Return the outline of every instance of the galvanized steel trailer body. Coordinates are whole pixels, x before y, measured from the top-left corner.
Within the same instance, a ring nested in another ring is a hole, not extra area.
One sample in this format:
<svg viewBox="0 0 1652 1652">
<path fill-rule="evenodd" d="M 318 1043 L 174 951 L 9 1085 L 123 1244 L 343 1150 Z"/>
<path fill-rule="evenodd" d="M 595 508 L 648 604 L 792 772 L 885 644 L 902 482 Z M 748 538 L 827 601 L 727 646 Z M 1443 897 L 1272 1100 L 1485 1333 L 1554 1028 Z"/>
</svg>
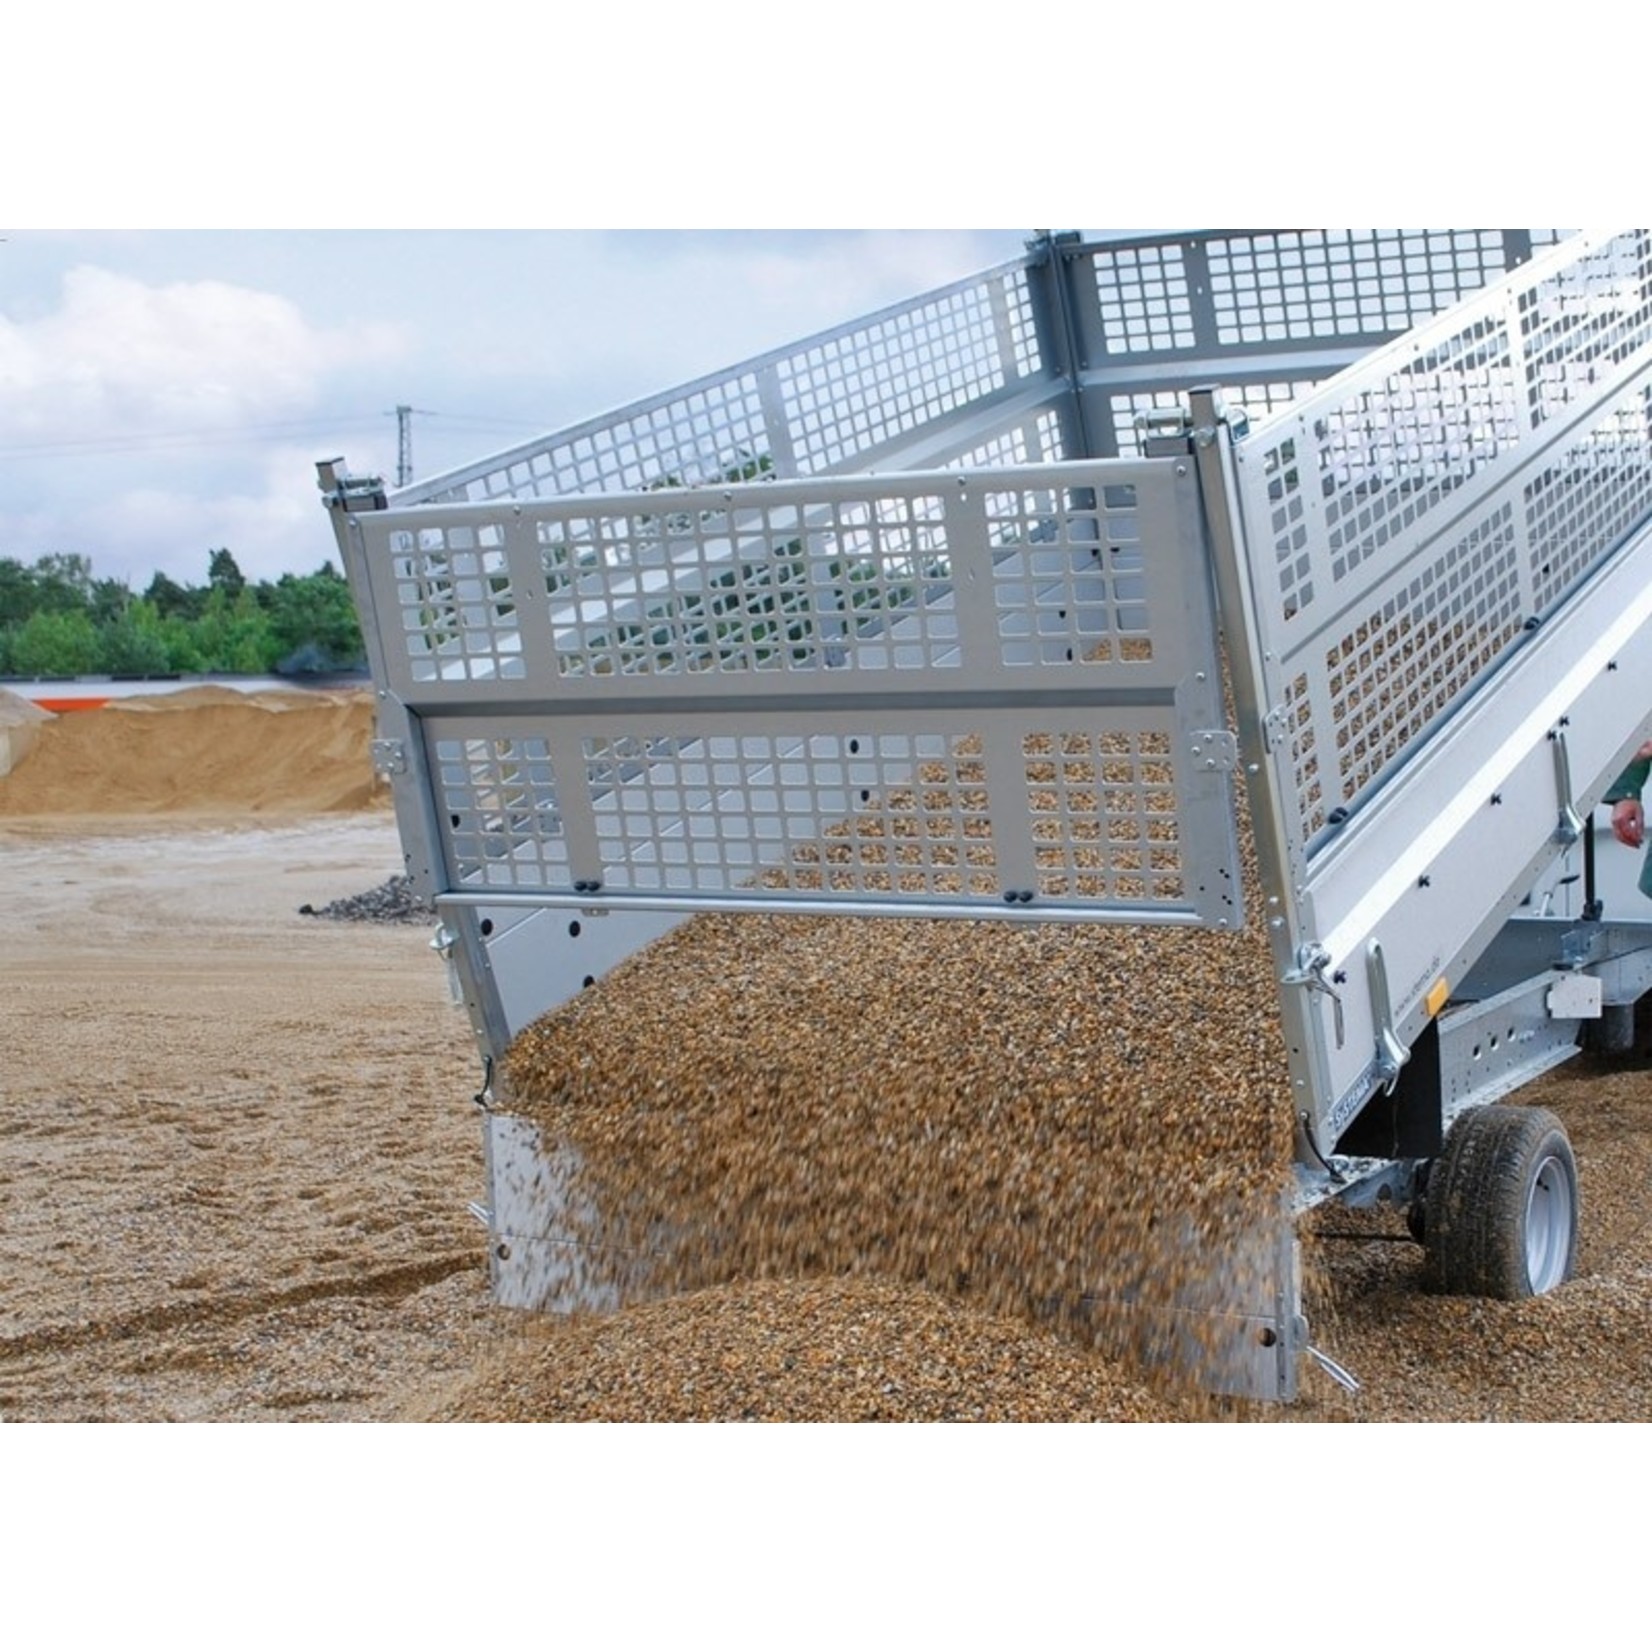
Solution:
<svg viewBox="0 0 1652 1652">
<path fill-rule="evenodd" d="M 379 759 L 391 778 L 410 873 L 443 913 L 441 934 L 489 1061 L 526 1025 L 695 909 L 815 911 L 1064 922 L 1242 924 L 1232 786 L 1244 766 L 1298 1125 L 1298 1202 L 1411 1196 L 1455 1115 L 1512 1089 L 1575 1050 L 1580 1025 L 1647 989 L 1648 930 L 1577 909 L 1584 822 L 1648 726 L 1652 695 L 1652 255 L 1645 233 L 1252 231 L 1096 244 L 1046 236 L 1018 262 L 396 495 L 321 467 L 380 697 Z M 1302 1336 L 1288 1261 L 1255 1354 L 1222 1385 L 1289 1395 Z M 495 1285 L 513 1301 L 578 1288 L 567 1256 L 519 1260 L 554 1240 L 517 1231 Z M 502 1117 L 489 1124 L 491 1211 L 505 1233 L 521 1131 Z"/>
</svg>

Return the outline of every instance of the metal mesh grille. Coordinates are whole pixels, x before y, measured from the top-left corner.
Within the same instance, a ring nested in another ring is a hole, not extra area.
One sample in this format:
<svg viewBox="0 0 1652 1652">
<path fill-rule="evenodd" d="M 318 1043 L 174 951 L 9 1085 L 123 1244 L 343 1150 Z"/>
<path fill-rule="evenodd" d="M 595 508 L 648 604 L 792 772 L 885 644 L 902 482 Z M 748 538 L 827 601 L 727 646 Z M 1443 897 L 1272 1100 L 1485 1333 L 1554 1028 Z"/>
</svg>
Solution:
<svg viewBox="0 0 1652 1652">
<path fill-rule="evenodd" d="M 1299 673 L 1288 684 L 1283 704 L 1284 726 L 1288 737 L 1293 793 L 1304 836 L 1310 838 L 1324 827 L 1327 817 L 1309 680 L 1306 674 Z"/>
<path fill-rule="evenodd" d="M 848 334 L 827 339 L 780 364 L 780 381 L 791 415 L 791 442 L 799 473 L 814 474 L 885 444 L 989 394 L 1005 382 L 999 322 L 990 289 L 978 288 L 952 294 Z"/>
<path fill-rule="evenodd" d="M 951 587 L 951 556 L 943 503 L 935 495 L 906 494 L 828 502 L 626 515 L 598 514 L 539 524 L 549 594 L 573 597 L 555 615 L 555 659 L 564 677 L 956 667 L 958 632 Z"/>
<path fill-rule="evenodd" d="M 1002 662 L 1008 666 L 1149 661 L 1153 654 L 1134 487 L 1126 485 L 1065 497 L 1049 489 L 997 491 L 986 495 L 985 507 L 990 541 L 1003 549 L 992 567 Z"/>
<path fill-rule="evenodd" d="M 1594 427 L 1570 445 L 1557 463 L 1544 469 L 1524 489 L 1536 607 L 1541 614 L 1615 545 L 1619 538 L 1652 509 L 1652 391 L 1642 387 L 1621 398 Z"/>
<path fill-rule="evenodd" d="M 1252 545 L 1271 549 L 1278 604 L 1263 622 L 1279 658 L 1293 781 L 1306 840 L 1353 806 L 1518 644 L 1524 627 L 1558 605 L 1652 509 L 1652 249 L 1643 232 L 1589 243 L 1434 327 L 1274 417 L 1240 445 L 1247 529 Z M 1616 380 L 1622 385 L 1603 414 L 1556 445 L 1546 429 Z M 1542 442 L 1550 444 L 1543 467 L 1521 469 L 1524 456 Z"/>
<path fill-rule="evenodd" d="M 1026 267 L 1002 268 L 878 316 L 732 368 L 726 372 L 408 490 L 398 500 L 441 503 L 504 498 L 554 497 L 757 480 L 854 468 L 880 447 L 967 411 L 977 402 L 1044 371 Z"/>
<path fill-rule="evenodd" d="M 947 461 L 947 468 L 987 468 L 1006 465 L 1058 462 L 1066 458 L 1059 416 L 1052 410 L 1045 410 L 1023 423 L 971 447 L 966 451 Z"/>
<path fill-rule="evenodd" d="M 561 441 L 511 460 L 467 485 L 435 496 L 442 499 L 555 496 L 744 480 L 770 473 L 773 463 L 757 376 L 744 373 L 584 429 Z"/>
<path fill-rule="evenodd" d="M 1079 895 L 1122 902 L 1178 900 L 1185 894 L 1170 739 L 1165 732 L 1068 730 L 1025 737 L 1022 745 L 1041 896 Z"/>
<path fill-rule="evenodd" d="M 517 604 L 505 558 L 502 529 L 495 524 L 476 527 L 460 525 L 393 533 L 391 540 L 396 606 L 412 675 L 417 682 L 457 676 L 514 678 L 523 675 Z"/>
<path fill-rule="evenodd" d="M 1049 901 L 1185 910 L 1188 890 L 1170 728 L 1151 715 L 1138 714 L 1112 726 L 1030 718 L 995 722 L 998 733 L 954 722 L 924 730 L 722 732 L 679 720 L 667 729 L 587 734 L 561 750 L 575 766 L 571 807 L 587 821 L 585 848 L 571 850 L 547 737 L 435 738 L 434 760 L 455 887 L 519 891 L 585 886 L 592 894 L 771 897 L 787 891 L 871 902 L 905 899 L 1013 904 L 1021 888 Z"/>
<path fill-rule="evenodd" d="M 1338 641 L 1326 659 L 1342 803 L 1350 802 L 1458 698 L 1522 630 L 1518 553 L 1513 510 L 1505 503 Z"/>
<path fill-rule="evenodd" d="M 668 739 L 586 738 L 584 749 L 603 855 L 605 888 L 632 891 L 722 891 L 762 883 L 765 888 L 861 895 L 997 894 L 999 885 L 978 735 L 913 734 L 700 736 L 683 732 Z"/>
<path fill-rule="evenodd" d="M 1093 268 L 1105 346 L 1109 354 L 1121 355 L 1193 346 L 1196 337 L 1182 246 L 1173 244 L 1095 250 Z"/>
<path fill-rule="evenodd" d="M 436 788 L 445 817 L 454 879 L 459 886 L 549 886 L 567 883 L 569 860 L 547 741 L 541 738 L 438 739 L 434 746 Z"/>
<path fill-rule="evenodd" d="M 1337 585 L 1395 537 L 1407 531 L 1519 439 L 1509 339 L 1499 317 L 1483 316 L 1469 323 L 1456 336 L 1428 350 L 1327 413 L 1313 425 L 1329 571 Z M 1301 609 L 1312 601 L 1311 587 L 1302 592 Z"/>
<path fill-rule="evenodd" d="M 1506 259 L 1502 231 L 1442 230 L 1303 231 L 1256 234 L 1211 240 L 1207 246 L 1210 288 L 1220 344 L 1229 345 L 1320 339 L 1351 335 L 1381 336 L 1405 330 L 1504 274 Z"/>
</svg>

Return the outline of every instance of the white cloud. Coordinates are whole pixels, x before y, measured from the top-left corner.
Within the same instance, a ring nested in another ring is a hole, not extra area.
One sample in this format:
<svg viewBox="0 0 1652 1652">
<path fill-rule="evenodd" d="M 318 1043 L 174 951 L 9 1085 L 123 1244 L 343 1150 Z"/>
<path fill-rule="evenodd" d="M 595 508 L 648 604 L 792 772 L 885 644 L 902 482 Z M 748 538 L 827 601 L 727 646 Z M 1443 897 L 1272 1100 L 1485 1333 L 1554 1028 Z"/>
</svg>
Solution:
<svg viewBox="0 0 1652 1652">
<path fill-rule="evenodd" d="M 307 449 L 279 446 L 262 455 L 258 471 L 232 490 L 184 479 L 180 485 L 139 486 L 30 514 L 0 519 L 0 529 L 13 554 L 26 562 L 49 552 L 76 551 L 90 554 L 95 577 L 121 580 L 140 592 L 157 570 L 183 583 L 205 584 L 211 550 L 227 546 L 247 578 L 276 580 L 285 572 L 311 573 L 325 561 L 338 563 L 333 532 L 314 480 L 316 455 Z"/>
<path fill-rule="evenodd" d="M 396 356 L 403 343 L 391 327 L 360 328 L 336 337 L 308 324 L 296 305 L 279 295 L 210 279 L 154 286 L 102 268 L 82 264 L 64 274 L 60 307 L 36 318 L 19 320 L 0 313 L 0 443 L 25 445 L 121 438 L 136 447 L 175 431 L 212 431 L 302 414 L 311 408 L 326 373 L 343 363 Z"/>
</svg>

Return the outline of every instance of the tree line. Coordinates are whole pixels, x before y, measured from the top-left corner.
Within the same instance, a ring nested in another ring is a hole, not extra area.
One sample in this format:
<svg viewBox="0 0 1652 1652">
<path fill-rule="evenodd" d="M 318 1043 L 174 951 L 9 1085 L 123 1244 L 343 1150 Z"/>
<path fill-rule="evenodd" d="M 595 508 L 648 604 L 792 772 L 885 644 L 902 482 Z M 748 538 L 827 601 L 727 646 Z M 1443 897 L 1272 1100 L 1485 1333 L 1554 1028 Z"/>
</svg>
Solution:
<svg viewBox="0 0 1652 1652">
<path fill-rule="evenodd" d="M 366 663 L 362 635 L 346 580 L 327 563 L 310 575 L 283 574 L 277 581 L 247 581 L 228 548 L 210 551 L 205 585 L 181 583 L 158 571 L 140 596 L 121 580 L 95 578 L 90 558 L 76 554 L 46 555 L 30 565 L 0 557 L 0 676 L 29 678 L 92 675 L 140 677 L 203 673 L 280 674 L 356 669 Z"/>
</svg>

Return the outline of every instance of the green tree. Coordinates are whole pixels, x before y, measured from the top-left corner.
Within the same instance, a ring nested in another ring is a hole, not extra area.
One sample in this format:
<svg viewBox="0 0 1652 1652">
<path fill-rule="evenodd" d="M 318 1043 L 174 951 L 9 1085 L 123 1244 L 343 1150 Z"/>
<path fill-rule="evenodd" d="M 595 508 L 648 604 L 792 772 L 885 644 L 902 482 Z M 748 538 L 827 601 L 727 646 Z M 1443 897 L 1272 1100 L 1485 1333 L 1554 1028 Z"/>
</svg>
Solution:
<svg viewBox="0 0 1652 1652">
<path fill-rule="evenodd" d="M 365 649 L 348 582 L 328 563 L 309 576 L 284 575 L 272 586 L 259 587 L 267 603 L 276 647 L 275 663 L 286 669 L 333 669 L 357 665 L 365 660 Z"/>
<path fill-rule="evenodd" d="M 12 558 L 0 558 L 0 628 L 9 629 L 22 624 L 37 607 L 37 582 L 34 572 Z"/>
<path fill-rule="evenodd" d="M 0 625 L 20 624 L 37 612 L 71 612 L 87 610 L 93 587 L 89 562 L 81 556 L 50 555 L 38 559 L 32 567 L 26 567 L 12 559 L 0 560 Z"/>
<path fill-rule="evenodd" d="M 191 621 L 198 619 L 205 606 L 206 592 L 197 587 L 180 585 L 163 572 L 155 572 L 143 595 L 156 609 L 163 619 L 177 617 Z"/>
<path fill-rule="evenodd" d="M 11 669 L 17 674 L 30 677 L 73 676 L 96 671 L 100 645 L 97 631 L 85 610 L 65 611 L 38 608 L 12 636 Z"/>
<path fill-rule="evenodd" d="M 142 598 L 132 600 L 117 620 L 99 630 L 101 669 L 111 675 L 154 676 L 201 669 L 199 653 L 190 623 L 177 616 L 164 617 L 153 604 Z"/>
<path fill-rule="evenodd" d="M 246 587 L 231 601 L 222 586 L 211 589 L 199 620 L 189 630 L 201 663 L 199 670 L 259 674 L 271 671 L 280 653 L 269 618 L 252 589 Z"/>
<path fill-rule="evenodd" d="M 99 579 L 92 582 L 87 596 L 87 610 L 95 626 L 102 629 L 116 622 L 124 613 L 133 600 L 133 594 L 125 582 L 113 579 Z"/>
<path fill-rule="evenodd" d="M 209 589 L 222 590 L 231 601 L 238 597 L 247 583 L 232 554 L 226 547 L 210 551 L 208 578 Z"/>
</svg>

